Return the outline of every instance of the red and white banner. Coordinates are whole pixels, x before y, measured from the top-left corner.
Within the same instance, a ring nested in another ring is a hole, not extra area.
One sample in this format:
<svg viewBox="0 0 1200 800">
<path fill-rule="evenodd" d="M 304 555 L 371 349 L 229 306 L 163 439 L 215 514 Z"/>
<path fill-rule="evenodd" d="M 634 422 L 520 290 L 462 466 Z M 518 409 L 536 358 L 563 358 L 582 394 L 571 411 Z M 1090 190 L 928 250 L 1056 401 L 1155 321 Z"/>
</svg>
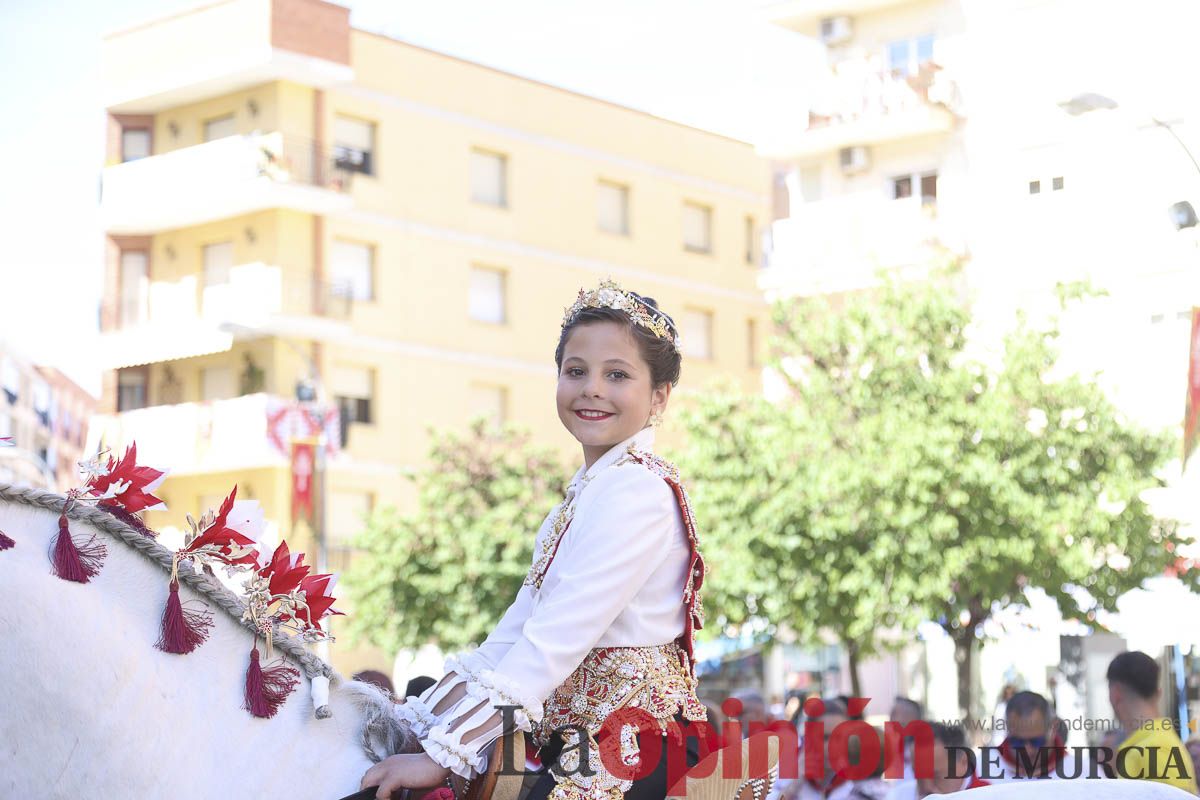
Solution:
<svg viewBox="0 0 1200 800">
<path fill-rule="evenodd" d="M 1188 385 L 1184 424 L 1183 466 L 1186 467 L 1189 456 L 1193 454 L 1200 439 L 1200 306 L 1192 309 L 1192 319 L 1189 358 Z"/>
<path fill-rule="evenodd" d="M 340 450 L 340 417 L 336 407 L 319 407 L 274 399 L 267 405 L 267 436 L 273 447 L 281 454 L 290 454 L 289 441 L 296 439 L 323 439 L 326 456 L 334 456 Z"/>
<path fill-rule="evenodd" d="M 291 446 L 292 517 L 294 522 L 302 517 L 311 521 L 313 516 L 313 482 L 315 467 L 316 446 L 312 441 L 292 441 Z"/>
</svg>

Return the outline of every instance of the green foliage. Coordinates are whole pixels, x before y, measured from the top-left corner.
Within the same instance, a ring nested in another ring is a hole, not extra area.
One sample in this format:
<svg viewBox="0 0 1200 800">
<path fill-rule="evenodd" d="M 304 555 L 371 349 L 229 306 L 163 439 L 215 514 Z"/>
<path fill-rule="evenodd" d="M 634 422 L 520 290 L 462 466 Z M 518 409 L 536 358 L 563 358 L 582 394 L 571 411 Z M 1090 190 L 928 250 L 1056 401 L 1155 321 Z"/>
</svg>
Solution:
<svg viewBox="0 0 1200 800">
<path fill-rule="evenodd" d="M 1180 542 L 1171 524 L 1155 520 L 1140 497 L 1171 453 L 1170 439 L 1130 424 L 1094 383 L 1056 371 L 1056 329 L 1033 330 L 1022 322 L 994 354 L 969 337 L 970 315 L 950 278 L 923 284 L 886 286 L 872 293 L 777 303 L 772 366 L 787 382 L 787 398 L 774 404 L 724 389 L 702 399 L 685 417 L 692 445 L 682 464 L 689 479 L 710 561 L 709 606 L 718 619 L 735 624 L 755 616 L 788 626 L 809 642 L 830 630 L 858 657 L 878 650 L 883 627 L 910 633 L 922 619 L 938 620 L 959 642 L 967 642 L 997 605 L 1026 602 L 1025 592 L 1036 585 L 1054 597 L 1065 615 L 1093 621 L 1096 607 L 1113 609 L 1118 595 L 1165 570 Z M 1080 291 L 1064 292 L 1064 303 Z"/>
<path fill-rule="evenodd" d="M 350 619 L 351 631 L 388 650 L 420 646 L 430 641 L 447 650 L 482 642 L 514 598 L 529 567 L 535 534 L 546 513 L 561 499 L 566 483 L 563 466 L 552 449 L 530 445 L 529 435 L 507 427 L 498 431 L 479 420 L 465 433 L 435 432 L 427 467 L 414 477 L 418 490 L 417 508 L 407 515 L 389 507 L 374 514 L 358 543 L 365 551 L 352 565 L 347 579 L 355 605 Z"/>
</svg>

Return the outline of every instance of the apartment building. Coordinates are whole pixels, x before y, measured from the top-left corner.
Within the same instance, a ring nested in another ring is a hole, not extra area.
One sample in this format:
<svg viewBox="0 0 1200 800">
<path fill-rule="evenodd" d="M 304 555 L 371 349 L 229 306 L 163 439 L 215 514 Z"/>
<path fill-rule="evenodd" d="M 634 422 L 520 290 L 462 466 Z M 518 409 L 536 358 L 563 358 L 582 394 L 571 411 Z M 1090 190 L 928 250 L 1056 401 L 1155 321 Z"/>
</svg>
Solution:
<svg viewBox="0 0 1200 800">
<path fill-rule="evenodd" d="M 12 437 L 13 447 L 0 448 L 0 481 L 28 485 L 62 492 L 79 485 L 78 465 L 87 435 L 88 422 L 98 400 L 57 369 L 33 364 L 15 348 L 0 341 L 0 437 Z"/>
<path fill-rule="evenodd" d="M 273 529 L 340 568 L 366 513 L 380 504 L 407 504 L 414 498 L 402 474 L 424 461 L 431 428 L 455 428 L 480 415 L 529 427 L 537 440 L 579 457 L 553 411 L 553 353 L 562 313 L 578 290 L 608 276 L 657 299 L 679 320 L 686 345 L 685 384 L 692 391 L 721 376 L 754 390 L 759 384 L 758 350 L 768 311 L 756 283 L 762 255 L 758 243 L 768 219 L 767 168 L 753 146 L 351 27 L 347 8 L 317 0 L 225 0 L 113 34 L 104 43 L 108 147 L 101 206 L 108 238 L 102 328 L 108 369 L 95 438 L 114 446 L 136 438 L 145 461 L 173 468 L 163 490 L 171 510 L 148 521 L 159 529 L 181 529 L 184 515 L 214 504 L 231 485 L 263 502 Z M 312 397 L 322 409 L 337 408 L 345 446 L 332 446 L 321 490 L 327 499 L 323 543 L 291 525 L 291 461 L 277 421 L 296 412 L 296 397 Z M 379 665 L 378 654 L 337 654 L 334 662 L 344 669 Z"/>
<path fill-rule="evenodd" d="M 760 150 L 774 161 L 772 226 L 762 286 L 770 296 L 851 291 L 872 285 L 882 273 L 913 278 L 950 259 L 962 261 L 977 324 L 976 344 L 994 349 L 1020 310 L 1036 321 L 1058 310 L 1055 285 L 1083 280 L 1105 293 L 1064 315 L 1063 365 L 1098 380 L 1133 421 L 1154 429 L 1179 430 L 1184 411 L 1191 308 L 1200 305 L 1197 227 L 1176 204 L 1188 200 L 1198 208 L 1200 171 L 1190 153 L 1200 152 L 1196 97 L 1180 55 L 1189 51 L 1185 32 L 1197 25 L 1200 9 L 1182 0 L 1162 0 L 1126 7 L 1067 0 L 787 0 L 758 4 L 773 22 L 823 43 L 828 62 L 819 74 L 798 77 L 809 90 L 811 112 L 805 130 L 770 132 Z M 929 696 L 935 706 L 954 712 L 953 678 L 928 679 L 950 655 L 929 642 L 907 667 L 887 666 L 875 695 L 949 683 L 951 693 Z M 1057 664 L 1060 648 L 1052 625 L 1036 636 L 1011 637 L 984 660 L 983 684 L 992 692 L 1023 657 Z M 1150 499 L 1158 512 L 1200 532 L 1200 471 L 1193 464 L 1185 474 L 1177 461 L 1161 476 L 1167 485 Z M 1162 647 L 1163 626 L 1130 624 L 1130 646 Z M 1047 687 L 1044 673 L 1033 686 Z"/>
</svg>

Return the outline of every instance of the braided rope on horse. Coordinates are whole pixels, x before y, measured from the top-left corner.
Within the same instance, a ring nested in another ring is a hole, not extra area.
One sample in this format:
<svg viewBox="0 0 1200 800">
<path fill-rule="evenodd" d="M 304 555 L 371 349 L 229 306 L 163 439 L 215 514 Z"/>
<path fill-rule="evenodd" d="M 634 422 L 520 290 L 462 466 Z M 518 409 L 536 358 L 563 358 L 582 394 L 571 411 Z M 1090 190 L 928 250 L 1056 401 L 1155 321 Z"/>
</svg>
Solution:
<svg viewBox="0 0 1200 800">
<path fill-rule="evenodd" d="M 68 503 L 65 497 L 45 490 L 0 483 L 0 499 L 44 509 L 57 515 L 65 512 L 68 518 L 92 525 L 117 539 L 168 573 L 170 573 L 175 552 L 104 511 L 86 503 Z M 224 611 L 246 630 L 257 635 L 255 627 L 241 618 L 246 606 L 238 596 L 207 574 L 199 573 L 189 563 L 179 565 L 178 579 Z M 336 674 L 333 668 L 306 648 L 302 642 L 290 636 L 276 634 L 273 638 L 273 645 L 303 669 L 309 679 L 320 677 L 331 678 Z"/>
</svg>

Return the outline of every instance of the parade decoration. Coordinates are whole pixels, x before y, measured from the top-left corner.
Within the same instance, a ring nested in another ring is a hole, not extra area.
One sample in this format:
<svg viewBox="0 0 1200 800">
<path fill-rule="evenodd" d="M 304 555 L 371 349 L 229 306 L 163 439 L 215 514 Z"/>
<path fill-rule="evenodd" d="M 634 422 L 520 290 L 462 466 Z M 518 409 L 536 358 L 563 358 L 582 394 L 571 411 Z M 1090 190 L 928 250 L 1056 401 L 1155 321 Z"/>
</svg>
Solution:
<svg viewBox="0 0 1200 800">
<path fill-rule="evenodd" d="M 634 323 L 648 330 L 657 337 L 669 341 L 678 352 L 681 346 L 679 334 L 673 320 L 665 313 L 644 301 L 641 296 L 624 290 L 612 279 L 603 279 L 595 290 L 580 290 L 575 303 L 565 310 L 561 327 L 566 328 L 577 317 L 580 312 L 588 308 L 609 308 L 622 311 L 627 314 Z"/>
<path fill-rule="evenodd" d="M 160 635 L 155 647 L 167 653 L 189 654 L 206 640 L 212 624 L 211 614 L 207 609 L 199 610 L 185 608 L 179 598 L 178 570 L 181 563 L 190 561 L 197 572 L 204 566 L 223 565 L 228 573 L 257 566 L 257 539 L 263 526 L 262 513 L 257 502 L 236 501 L 237 489 L 236 484 L 217 512 L 207 510 L 198 521 L 188 515 L 187 520 L 191 533 L 188 543 L 175 553 L 169 583 L 167 604 L 162 617 Z"/>
<path fill-rule="evenodd" d="M 86 478 L 83 487 L 70 490 L 58 521 L 59 531 L 52 547 L 51 558 L 55 575 L 71 582 L 87 583 L 98 574 L 107 553 L 105 545 L 94 536 L 84 543 L 78 543 L 70 533 L 67 512 L 72 504 L 78 502 L 92 502 L 149 535 L 154 535 L 133 515 L 144 510 L 166 509 L 163 501 L 151 493 L 161 484 L 167 473 L 150 467 L 139 466 L 136 462 L 136 443 L 131 443 L 122 458 L 117 461 L 103 449 L 90 459 L 79 464 L 80 472 Z"/>
<path fill-rule="evenodd" d="M 335 598 L 330 594 L 335 583 L 334 576 L 327 574 L 310 575 L 310 567 L 304 564 L 304 553 L 291 553 L 286 542 L 281 542 L 270 557 L 246 580 L 247 602 L 243 617 L 265 639 L 268 659 L 272 658 L 272 640 L 277 631 L 286 631 L 307 642 L 332 641 L 332 637 L 319 626 L 324 617 L 343 613 L 333 608 Z M 271 718 L 294 689 L 299 680 L 299 672 L 283 662 L 263 667 L 256 637 L 250 655 L 244 690 L 244 708 L 256 717 Z"/>
</svg>

